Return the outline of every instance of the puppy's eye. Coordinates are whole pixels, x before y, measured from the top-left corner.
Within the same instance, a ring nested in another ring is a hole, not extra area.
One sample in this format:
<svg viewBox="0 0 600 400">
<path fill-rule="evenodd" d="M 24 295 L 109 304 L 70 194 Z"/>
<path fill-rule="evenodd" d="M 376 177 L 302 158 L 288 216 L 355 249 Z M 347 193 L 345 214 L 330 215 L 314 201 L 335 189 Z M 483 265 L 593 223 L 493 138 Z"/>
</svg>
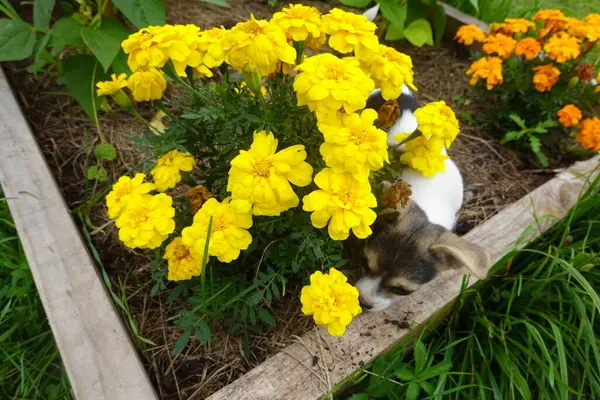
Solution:
<svg viewBox="0 0 600 400">
<path fill-rule="evenodd" d="M 400 296 L 403 296 L 408 295 L 412 293 L 412 291 L 408 290 L 405 288 L 401 286 L 393 286 L 389 288 L 389 290 L 390 292 Z"/>
</svg>

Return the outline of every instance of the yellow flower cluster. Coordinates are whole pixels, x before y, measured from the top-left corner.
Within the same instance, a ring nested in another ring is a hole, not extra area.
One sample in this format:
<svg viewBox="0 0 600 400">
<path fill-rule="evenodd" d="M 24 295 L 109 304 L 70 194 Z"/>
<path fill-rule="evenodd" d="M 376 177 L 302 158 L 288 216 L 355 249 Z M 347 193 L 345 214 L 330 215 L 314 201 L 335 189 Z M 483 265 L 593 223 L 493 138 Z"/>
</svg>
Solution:
<svg viewBox="0 0 600 400">
<path fill-rule="evenodd" d="M 347 327 L 351 322 L 353 318 L 362 312 L 358 299 L 359 295 L 358 290 L 347 282 L 347 278 L 340 272 L 332 267 L 328 273 L 324 274 L 320 271 L 313 273 L 310 277 L 310 285 L 302 287 L 301 296 L 302 311 L 305 315 L 313 316 L 314 321 L 317 325 L 325 327 L 331 336 L 342 336 L 345 332 Z"/>
<path fill-rule="evenodd" d="M 188 172 L 192 170 L 195 163 L 194 159 L 190 153 L 183 153 L 177 150 L 173 150 L 159 158 L 155 166 L 151 172 L 157 190 L 161 192 L 174 188 L 181 180 L 181 171 Z"/>
</svg>

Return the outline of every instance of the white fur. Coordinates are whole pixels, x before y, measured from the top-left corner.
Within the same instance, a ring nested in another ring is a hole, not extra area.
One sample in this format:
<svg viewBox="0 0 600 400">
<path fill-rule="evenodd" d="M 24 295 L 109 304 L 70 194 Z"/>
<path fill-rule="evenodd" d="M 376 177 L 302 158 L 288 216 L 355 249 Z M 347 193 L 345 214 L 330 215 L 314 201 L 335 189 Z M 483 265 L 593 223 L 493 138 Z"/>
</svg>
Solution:
<svg viewBox="0 0 600 400">
<path fill-rule="evenodd" d="M 363 13 L 362 15 L 366 17 L 369 21 L 373 21 L 376 17 L 378 13 L 379 9 L 379 4 L 376 4 L 376 5 L 372 7 Z"/>
<path fill-rule="evenodd" d="M 374 312 L 384 310 L 393 304 L 394 300 L 389 298 L 383 297 L 378 294 L 379 286 L 382 277 L 373 278 L 375 277 L 363 277 L 357 282 L 355 286 L 359 290 L 361 301 L 372 307 L 364 311 Z"/>
</svg>

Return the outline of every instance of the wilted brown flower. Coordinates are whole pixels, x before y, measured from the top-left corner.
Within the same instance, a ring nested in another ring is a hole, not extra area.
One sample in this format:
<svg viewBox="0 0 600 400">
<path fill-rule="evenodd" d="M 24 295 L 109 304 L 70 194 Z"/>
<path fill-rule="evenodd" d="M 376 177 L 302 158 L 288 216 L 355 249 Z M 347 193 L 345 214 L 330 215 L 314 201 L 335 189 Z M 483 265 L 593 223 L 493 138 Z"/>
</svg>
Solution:
<svg viewBox="0 0 600 400">
<path fill-rule="evenodd" d="M 381 129 L 386 130 L 391 127 L 394 123 L 400 116 L 401 111 L 398 104 L 398 100 L 390 100 L 385 102 L 378 111 L 378 118 L 375 124 Z"/>
<path fill-rule="evenodd" d="M 405 208 L 412 193 L 412 191 L 409 184 L 402 181 L 398 181 L 391 184 L 387 191 L 383 195 L 383 203 L 384 207 L 389 208 L 395 209 L 399 203 L 403 208 Z"/>
<path fill-rule="evenodd" d="M 198 186 L 190 188 L 187 193 L 187 196 L 190 201 L 193 213 L 196 214 L 207 200 L 213 197 L 213 195 L 207 188 L 202 185 L 198 185 Z"/>
<path fill-rule="evenodd" d="M 581 64 L 575 74 L 579 79 L 583 81 L 587 81 L 591 79 L 594 75 L 594 69 L 592 65 L 588 63 L 586 64 Z"/>
</svg>

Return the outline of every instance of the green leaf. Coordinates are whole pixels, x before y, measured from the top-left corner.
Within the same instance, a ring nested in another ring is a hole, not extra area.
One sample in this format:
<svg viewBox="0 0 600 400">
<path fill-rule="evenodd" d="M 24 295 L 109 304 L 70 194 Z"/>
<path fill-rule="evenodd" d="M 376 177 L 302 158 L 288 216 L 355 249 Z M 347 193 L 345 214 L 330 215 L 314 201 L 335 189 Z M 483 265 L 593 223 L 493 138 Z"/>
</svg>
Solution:
<svg viewBox="0 0 600 400">
<path fill-rule="evenodd" d="M 430 23 L 425 19 L 417 19 L 409 24 L 404 31 L 405 38 L 412 44 L 418 47 L 425 45 L 423 44 L 433 45 L 433 35 Z"/>
<path fill-rule="evenodd" d="M 399 40 L 404 38 L 404 26 L 402 25 L 397 25 L 392 23 L 388 27 L 386 32 L 385 39 L 387 41 L 392 41 Z"/>
<path fill-rule="evenodd" d="M 476 14 L 480 13 L 479 12 L 479 0 L 470 0 L 471 5 L 474 7 Z"/>
<path fill-rule="evenodd" d="M 256 305 L 262 302 L 263 298 L 263 293 L 262 291 L 258 291 L 250 296 L 248 299 L 248 303 L 251 307 L 252 306 Z"/>
<path fill-rule="evenodd" d="M 196 336 L 197 336 L 199 332 L 204 340 L 201 340 L 199 337 L 198 340 L 203 344 L 207 344 L 211 339 L 212 335 L 209 327 L 204 320 L 200 319 L 198 322 L 198 326 L 199 325 L 196 329 Z"/>
<path fill-rule="evenodd" d="M 94 157 L 96 157 L 96 160 L 107 160 L 111 161 L 117 158 L 117 150 L 112 144 L 104 143 L 99 143 L 94 151 Z"/>
<path fill-rule="evenodd" d="M 49 29 L 50 20 L 53 9 L 55 5 L 55 0 L 34 0 L 33 15 L 34 24 L 36 28 L 45 30 Z"/>
<path fill-rule="evenodd" d="M 0 0 L 0 13 L 3 13 L 8 17 L 13 20 L 22 20 L 18 13 L 15 9 L 10 2 L 10 0 Z"/>
<path fill-rule="evenodd" d="M 95 110 L 97 110 L 101 100 L 95 95 L 96 89 L 95 85 L 99 81 L 108 79 L 108 75 L 99 73 L 98 62 L 94 56 L 90 55 L 73 55 L 62 62 L 60 83 L 65 84 L 70 93 L 76 98 L 82 108 L 94 122 L 96 119 L 96 115 Z"/>
<path fill-rule="evenodd" d="M 172 356 L 176 356 L 182 350 L 186 347 L 189 341 L 192 331 L 190 330 L 186 330 L 179 338 L 176 342 L 172 350 Z"/>
<path fill-rule="evenodd" d="M 128 76 L 133 73 L 132 72 L 128 65 L 127 61 L 128 57 L 124 52 L 122 49 L 121 49 L 113 61 L 112 66 L 113 72 L 117 74 L 118 75 L 122 73 L 124 73 L 128 75 Z"/>
<path fill-rule="evenodd" d="M 49 33 L 43 36 L 41 40 L 37 41 L 35 48 L 34 55 L 34 60 L 33 64 L 28 67 L 27 71 L 34 74 L 36 73 L 47 64 L 50 62 L 51 58 L 49 54 L 46 50 L 48 44 L 51 37 L 51 31 Z"/>
<path fill-rule="evenodd" d="M 132 32 L 122 25 L 122 24 L 115 20 L 109 19 L 103 19 L 101 27 L 98 29 L 105 34 L 112 37 L 120 42 L 126 39 Z"/>
<path fill-rule="evenodd" d="M 275 322 L 272 317 L 271 314 L 262 308 L 257 308 L 258 313 L 258 317 L 263 321 L 269 325 L 273 327 L 275 327 Z"/>
<path fill-rule="evenodd" d="M 414 380 L 415 376 L 414 370 L 410 367 L 406 365 L 404 365 L 396 370 L 394 373 L 395 376 L 401 380 L 404 381 L 408 382 Z"/>
<path fill-rule="evenodd" d="M 414 382 L 413 382 L 409 384 L 407 389 L 406 392 L 405 400 L 417 400 L 420 392 L 420 387 L 418 383 Z"/>
<path fill-rule="evenodd" d="M 88 169 L 86 171 L 86 179 L 90 180 L 94 180 L 97 178 L 98 174 L 98 166 L 94 165 L 95 166 L 88 167 Z"/>
<path fill-rule="evenodd" d="M 364 393 L 356 393 L 358 394 L 354 394 L 347 399 L 349 400 L 370 400 L 368 394 Z"/>
<path fill-rule="evenodd" d="M 198 0 L 205 3 L 213 4 L 224 8 L 231 8 L 231 7 L 226 1 L 222 0 Z"/>
<path fill-rule="evenodd" d="M 433 20 L 434 26 L 435 44 L 439 44 L 445 32 L 446 24 L 446 16 L 444 7 L 440 4 L 435 4 L 433 7 Z"/>
<path fill-rule="evenodd" d="M 547 167 L 549 165 L 549 161 L 545 155 L 541 150 L 541 144 L 539 138 L 535 136 L 529 134 L 529 138 L 530 146 L 532 150 L 535 154 L 543 167 Z"/>
<path fill-rule="evenodd" d="M 347 6 L 358 8 L 364 8 L 368 6 L 371 2 L 371 0 L 340 0 L 340 3 Z"/>
<path fill-rule="evenodd" d="M 120 50 L 120 43 L 119 41 L 103 32 L 101 28 L 97 30 L 92 30 L 85 27 L 81 29 L 81 36 L 86 44 L 102 65 L 105 71 L 107 71 Z"/>
<path fill-rule="evenodd" d="M 419 378 L 425 380 L 441 375 L 450 371 L 453 363 L 449 360 L 444 360 L 438 364 L 427 369 L 419 373 Z"/>
<path fill-rule="evenodd" d="M 404 26 L 404 24 L 407 14 L 407 6 L 402 6 L 395 0 L 380 0 L 379 3 L 382 15 L 394 25 Z"/>
<path fill-rule="evenodd" d="M 36 34 L 31 25 L 23 21 L 17 20 L 12 20 L 4 18 L 0 20 L 0 62 L 7 61 L 13 61 L 22 60 L 32 55 L 36 39 Z"/>
<path fill-rule="evenodd" d="M 100 181 L 101 182 L 105 182 L 108 178 L 108 174 L 107 170 L 103 167 L 99 166 L 97 170 L 96 180 Z"/>
<path fill-rule="evenodd" d="M 523 131 L 508 131 L 504 136 L 501 141 L 501 144 L 504 144 L 518 139 L 523 135 Z"/>
<path fill-rule="evenodd" d="M 113 0 L 113 4 L 139 29 L 152 25 L 165 25 L 165 14 L 164 5 L 162 0 Z"/>
<path fill-rule="evenodd" d="M 424 344 L 419 339 L 414 345 L 413 349 L 414 353 L 415 361 L 415 370 L 418 375 L 420 374 L 420 373 L 423 369 L 425 365 L 426 359 L 426 350 Z"/>
<path fill-rule="evenodd" d="M 81 31 L 82 25 L 73 18 L 70 17 L 61 19 L 54 24 L 52 30 L 52 35 L 50 43 L 50 47 L 53 47 L 52 55 L 54 56 L 67 46 L 84 46 L 85 44 L 81 36 Z"/>
<path fill-rule="evenodd" d="M 516 114 L 515 115 L 514 113 L 509 115 L 509 118 L 514 122 L 522 129 L 524 130 L 527 129 L 526 126 L 525 122 Z"/>
</svg>

